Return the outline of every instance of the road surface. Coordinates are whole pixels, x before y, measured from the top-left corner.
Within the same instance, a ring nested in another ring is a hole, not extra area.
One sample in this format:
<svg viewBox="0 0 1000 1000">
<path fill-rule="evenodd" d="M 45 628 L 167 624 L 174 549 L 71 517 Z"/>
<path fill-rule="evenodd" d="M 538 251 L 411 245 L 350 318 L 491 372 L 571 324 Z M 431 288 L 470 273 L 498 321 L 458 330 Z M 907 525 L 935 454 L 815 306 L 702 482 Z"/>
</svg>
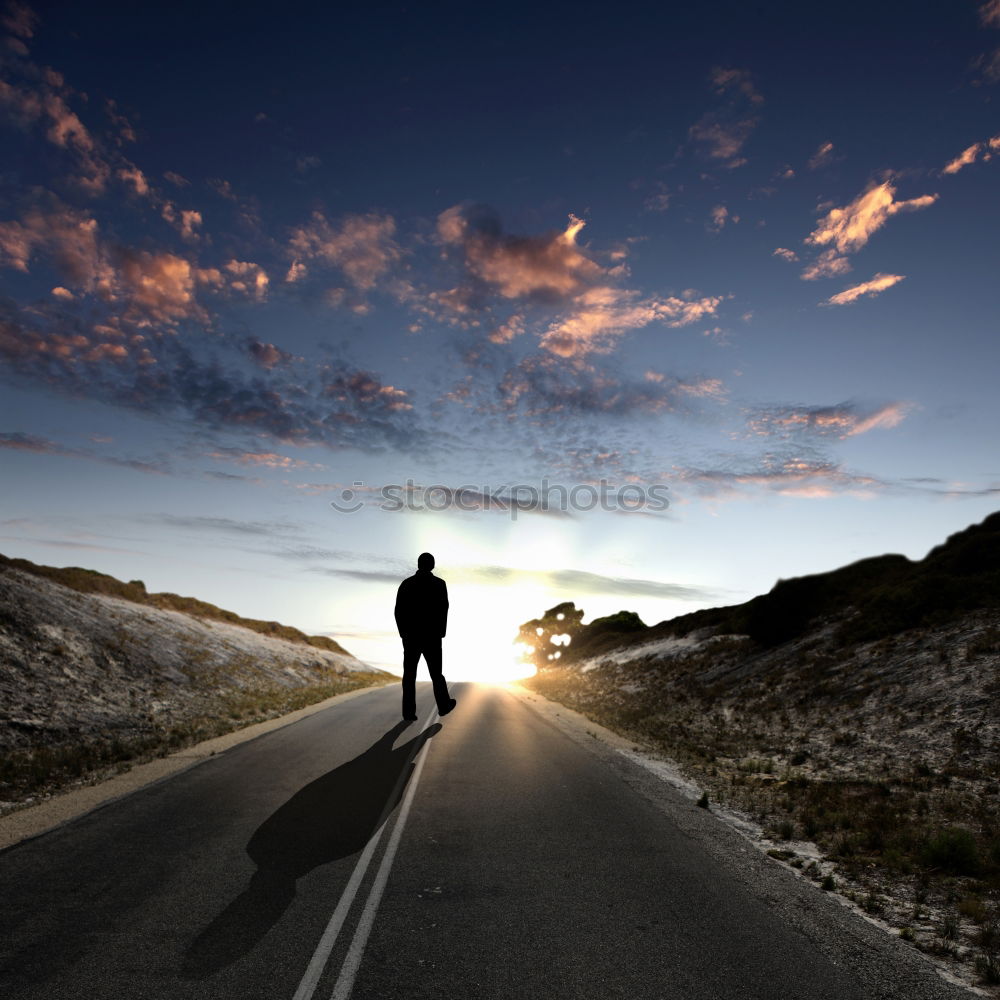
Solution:
<svg viewBox="0 0 1000 1000">
<path fill-rule="evenodd" d="M 0 993 L 6 1000 L 313 999 L 525 998 L 693 1000 L 853 1000 L 857 998 L 967 998 L 970 993 L 944 982 L 924 960 L 761 855 L 722 823 L 608 745 L 545 705 L 502 688 L 456 683 L 457 710 L 438 721 L 428 684 L 418 686 L 419 722 L 400 725 L 398 688 L 377 689 L 277 730 L 0 854 Z"/>
</svg>

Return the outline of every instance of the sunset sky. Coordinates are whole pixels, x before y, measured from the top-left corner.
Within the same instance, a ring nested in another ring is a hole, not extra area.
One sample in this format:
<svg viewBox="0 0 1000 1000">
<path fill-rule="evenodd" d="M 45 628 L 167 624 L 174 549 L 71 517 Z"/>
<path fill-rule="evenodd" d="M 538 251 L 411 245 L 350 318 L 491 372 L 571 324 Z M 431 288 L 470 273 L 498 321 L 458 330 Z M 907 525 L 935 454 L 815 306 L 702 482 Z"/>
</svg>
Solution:
<svg viewBox="0 0 1000 1000">
<path fill-rule="evenodd" d="M 509 662 L 517 624 L 566 599 L 593 617 L 628 607 L 650 624 L 701 607 L 740 602 L 787 578 L 893 550 L 914 557 L 1000 506 L 998 294 L 1000 278 L 1000 2 L 889 3 L 874 4 L 287 4 L 269 9 L 223 5 L 14 4 L 4 8 L 0 48 L 0 552 L 51 565 L 81 565 L 340 639 L 362 659 L 399 670 L 391 610 L 397 584 L 430 549 L 452 594 L 448 677 L 491 677 Z M 663 487 L 670 507 L 621 511 L 506 510 L 482 497 L 546 481 L 560 486 Z M 409 482 L 432 493 L 434 510 L 381 510 L 380 489 Z"/>
</svg>

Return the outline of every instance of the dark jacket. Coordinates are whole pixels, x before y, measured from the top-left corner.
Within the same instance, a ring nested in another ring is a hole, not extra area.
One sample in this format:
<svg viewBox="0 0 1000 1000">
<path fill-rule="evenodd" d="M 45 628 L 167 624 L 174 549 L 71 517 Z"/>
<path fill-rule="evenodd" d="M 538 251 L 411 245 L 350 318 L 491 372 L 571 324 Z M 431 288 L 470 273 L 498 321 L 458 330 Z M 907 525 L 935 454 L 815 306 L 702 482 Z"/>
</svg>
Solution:
<svg viewBox="0 0 1000 1000">
<path fill-rule="evenodd" d="M 438 639 L 445 636 L 449 603 L 445 581 L 435 576 L 428 570 L 418 570 L 414 575 L 402 581 L 398 589 L 394 614 L 400 636 L 404 639 Z"/>
</svg>

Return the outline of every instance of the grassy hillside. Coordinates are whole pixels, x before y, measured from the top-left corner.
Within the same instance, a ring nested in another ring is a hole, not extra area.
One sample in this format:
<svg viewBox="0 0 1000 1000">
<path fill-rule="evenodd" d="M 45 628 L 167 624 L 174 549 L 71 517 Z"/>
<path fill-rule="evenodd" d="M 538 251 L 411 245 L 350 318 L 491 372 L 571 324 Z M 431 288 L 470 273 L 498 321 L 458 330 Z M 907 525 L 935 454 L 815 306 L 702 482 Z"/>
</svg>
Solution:
<svg viewBox="0 0 1000 1000">
<path fill-rule="evenodd" d="M 1000 513 L 955 535 L 917 562 L 896 554 L 867 559 L 828 573 L 781 581 L 768 593 L 738 606 L 703 610 L 648 627 L 629 611 L 582 624 L 583 611 L 567 601 L 522 626 L 519 640 L 531 647 L 539 673 L 525 683 L 547 697 L 568 705 L 634 741 L 637 747 L 671 758 L 703 795 L 702 806 L 737 811 L 772 855 L 883 920 L 916 946 L 951 964 L 968 981 L 1000 985 Z"/>
<path fill-rule="evenodd" d="M 248 619 L 204 601 L 167 592 L 148 593 L 142 580 L 123 582 L 112 576 L 80 567 L 54 567 L 39 565 L 25 559 L 6 557 L 0 553 L 0 570 L 7 566 L 50 580 L 82 593 L 99 594 L 116 597 L 147 606 L 176 611 L 204 619 L 220 621 L 240 626 L 266 635 L 306 644 L 335 653 L 348 653 L 341 645 L 326 636 L 310 636 L 293 627 L 274 621 Z"/>
<path fill-rule="evenodd" d="M 623 645 L 635 645 L 694 633 L 747 636 L 762 649 L 772 648 L 803 635 L 827 617 L 836 616 L 840 621 L 827 643 L 833 647 L 883 639 L 920 626 L 942 626 L 974 610 L 1000 608 L 1000 511 L 951 537 L 918 562 L 892 554 L 865 559 L 830 572 L 778 581 L 770 592 L 739 605 L 698 611 L 646 627 L 633 612 L 625 611 L 581 625 L 581 614 L 570 601 L 548 610 L 544 615 L 521 626 L 519 640 L 535 649 L 535 664 L 542 671 L 559 659 L 559 666 Z M 549 640 L 560 633 L 573 636 L 568 646 L 557 646 Z"/>
</svg>

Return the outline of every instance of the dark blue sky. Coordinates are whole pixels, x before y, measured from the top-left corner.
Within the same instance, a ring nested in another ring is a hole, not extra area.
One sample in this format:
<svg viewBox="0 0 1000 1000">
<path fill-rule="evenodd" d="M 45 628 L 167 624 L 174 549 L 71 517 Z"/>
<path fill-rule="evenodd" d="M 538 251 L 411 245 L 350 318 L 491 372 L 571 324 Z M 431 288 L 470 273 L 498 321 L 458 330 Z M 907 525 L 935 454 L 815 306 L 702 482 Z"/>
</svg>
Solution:
<svg viewBox="0 0 1000 1000">
<path fill-rule="evenodd" d="M 358 653 L 388 661 L 386 597 L 420 548 L 430 548 L 468 606 L 469 642 L 477 638 L 476 601 L 497 601 L 496 639 L 555 600 L 575 599 L 593 615 L 632 606 L 649 620 L 752 595 L 784 577 L 892 549 L 914 555 L 994 508 L 1000 473 L 994 440 L 1000 148 L 1000 1 L 978 3 L 615 5 L 478 8 L 468 5 L 284 5 L 267 10 L 216 5 L 8 5 L 0 48 L 0 439 L 4 481 L 0 550 L 45 562 L 80 563 L 316 631 L 352 632 Z M 376 502 L 385 484 L 496 487 L 542 481 L 669 489 L 667 513 L 461 511 L 387 512 Z M 328 503 L 358 482 L 362 511 L 339 515 Z"/>
</svg>

